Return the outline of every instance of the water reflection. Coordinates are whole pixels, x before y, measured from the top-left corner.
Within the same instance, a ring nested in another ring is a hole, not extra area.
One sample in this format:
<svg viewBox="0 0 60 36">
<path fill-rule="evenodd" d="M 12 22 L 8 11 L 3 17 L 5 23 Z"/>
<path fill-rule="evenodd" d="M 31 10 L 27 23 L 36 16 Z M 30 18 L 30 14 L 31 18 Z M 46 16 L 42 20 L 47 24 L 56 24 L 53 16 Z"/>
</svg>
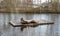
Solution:
<svg viewBox="0 0 60 36">
<path fill-rule="evenodd" d="M 4 13 L 0 13 L 0 36 L 37 36 L 38 35 L 38 36 L 47 36 L 48 35 L 49 36 L 50 35 L 50 32 L 51 30 L 50 30 L 50 26 L 39 26 L 35 28 L 29 27 L 29 28 L 27 27 L 27 28 L 25 28 L 23 32 L 20 30 L 20 27 L 16 27 L 15 29 L 14 27 L 11 26 L 11 25 L 9 25 L 9 22 L 10 20 L 16 19 L 16 20 L 22 17 L 27 19 L 29 19 L 30 16 L 30 19 L 42 19 L 42 18 L 46 20 L 52 20 L 53 19 L 54 20 L 53 18 L 55 18 L 55 17 L 53 17 L 54 15 L 52 16 L 51 14 L 44 14 L 44 15 L 43 14 L 33 14 L 31 16 L 27 14 L 7 14 L 6 13 L 4 14 Z M 56 15 L 56 14 L 55 14 Z M 26 16 L 27 15 L 27 16 Z M 53 18 L 52 18 L 53 17 Z M 57 19 L 57 18 L 56 18 Z M 56 20 L 55 20 L 56 21 Z M 47 31 L 48 30 L 48 31 Z M 48 33 L 48 34 L 47 34 Z"/>
</svg>

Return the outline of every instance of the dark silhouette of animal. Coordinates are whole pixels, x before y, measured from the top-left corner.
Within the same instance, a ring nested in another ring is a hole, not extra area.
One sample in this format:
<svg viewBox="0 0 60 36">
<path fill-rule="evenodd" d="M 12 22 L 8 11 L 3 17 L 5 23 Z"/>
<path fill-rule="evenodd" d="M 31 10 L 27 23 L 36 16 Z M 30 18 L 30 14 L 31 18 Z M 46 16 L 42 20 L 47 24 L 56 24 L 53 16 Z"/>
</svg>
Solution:
<svg viewBox="0 0 60 36">
<path fill-rule="evenodd" d="M 38 22 L 36 22 L 33 20 L 32 20 L 29 22 L 23 19 L 23 18 L 19 19 L 21 20 L 21 24 L 27 24 L 36 23 Z M 21 29 L 21 31 L 24 31 L 22 30 L 28 26 L 22 26 Z M 29 27 L 36 27 L 38 25 L 32 25 Z"/>
</svg>

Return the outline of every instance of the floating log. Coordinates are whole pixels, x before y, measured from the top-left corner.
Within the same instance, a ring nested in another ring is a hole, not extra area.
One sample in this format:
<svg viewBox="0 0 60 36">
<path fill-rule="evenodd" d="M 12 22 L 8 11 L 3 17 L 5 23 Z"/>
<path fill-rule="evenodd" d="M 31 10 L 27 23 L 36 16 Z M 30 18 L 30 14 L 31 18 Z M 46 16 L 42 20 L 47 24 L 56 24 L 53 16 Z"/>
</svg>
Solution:
<svg viewBox="0 0 60 36">
<path fill-rule="evenodd" d="M 19 22 L 17 21 L 11 21 L 9 22 L 11 26 L 16 27 L 21 27 L 21 31 L 22 30 L 27 27 L 36 27 L 40 25 L 50 25 L 55 23 L 51 21 L 41 20 L 38 21 L 36 20 L 37 23 L 28 23 L 22 24 L 20 20 Z"/>
</svg>

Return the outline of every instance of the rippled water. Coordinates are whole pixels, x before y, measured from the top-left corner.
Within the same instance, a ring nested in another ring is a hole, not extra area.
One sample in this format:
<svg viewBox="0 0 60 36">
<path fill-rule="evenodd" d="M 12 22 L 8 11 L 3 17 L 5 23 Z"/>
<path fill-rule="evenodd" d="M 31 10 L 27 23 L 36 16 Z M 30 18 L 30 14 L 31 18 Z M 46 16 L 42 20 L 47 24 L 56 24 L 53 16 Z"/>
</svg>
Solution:
<svg viewBox="0 0 60 36">
<path fill-rule="evenodd" d="M 59 25 L 60 21 L 60 15 L 59 17 L 60 14 L 24 14 L 20 13 L 14 14 L 2 13 L 0 13 L 0 36 L 60 36 L 60 27 L 59 29 L 60 25 L 59 27 L 60 23 Z M 25 28 L 22 32 L 20 29 L 20 27 L 15 27 L 15 28 L 10 25 L 9 26 L 9 21 L 14 20 L 20 19 L 22 17 L 26 19 L 33 19 L 38 20 L 42 19 L 47 20 L 51 20 L 55 22 L 54 25 L 46 25 L 35 27 L 37 28 L 29 27 Z"/>
</svg>

